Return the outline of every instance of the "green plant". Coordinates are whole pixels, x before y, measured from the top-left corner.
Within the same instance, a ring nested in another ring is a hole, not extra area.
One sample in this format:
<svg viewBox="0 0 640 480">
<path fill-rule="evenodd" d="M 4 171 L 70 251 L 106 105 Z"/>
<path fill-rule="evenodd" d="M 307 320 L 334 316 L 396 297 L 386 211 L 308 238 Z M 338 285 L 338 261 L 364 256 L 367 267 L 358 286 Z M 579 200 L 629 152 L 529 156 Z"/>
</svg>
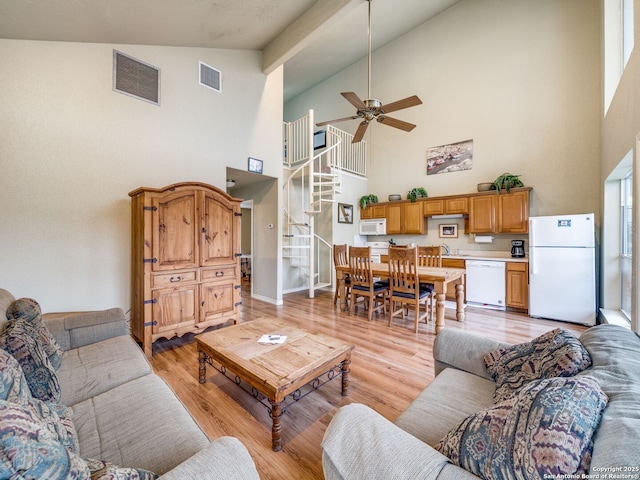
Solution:
<svg viewBox="0 0 640 480">
<path fill-rule="evenodd" d="M 428 195 L 426 190 L 422 187 L 418 187 L 411 189 L 407 194 L 407 199 L 411 200 L 411 202 L 415 202 L 418 198 L 427 198 Z"/>
<path fill-rule="evenodd" d="M 515 175 L 508 173 L 504 173 L 498 177 L 494 180 L 492 189 L 497 190 L 499 194 L 503 188 L 509 193 L 511 188 L 523 187 L 524 183 L 519 179 L 519 175 Z"/>
<path fill-rule="evenodd" d="M 359 203 L 359 204 L 362 209 L 366 209 L 366 205 L 371 204 L 378 203 L 378 198 L 376 195 L 372 194 L 368 194 L 360 198 Z"/>
</svg>

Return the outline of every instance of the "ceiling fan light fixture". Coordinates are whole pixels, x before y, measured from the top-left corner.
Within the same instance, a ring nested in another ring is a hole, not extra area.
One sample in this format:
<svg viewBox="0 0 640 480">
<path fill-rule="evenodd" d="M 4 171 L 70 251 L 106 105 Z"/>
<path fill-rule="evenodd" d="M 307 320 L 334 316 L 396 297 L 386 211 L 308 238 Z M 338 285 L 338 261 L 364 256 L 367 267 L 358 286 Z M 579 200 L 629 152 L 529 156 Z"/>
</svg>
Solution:
<svg viewBox="0 0 640 480">
<path fill-rule="evenodd" d="M 317 123 L 316 126 L 321 126 L 348 120 L 363 118 L 353 138 L 352 143 L 356 143 L 362 140 L 368 126 L 371 121 L 376 120 L 380 123 L 408 132 L 414 129 L 415 125 L 386 116 L 384 114 L 418 105 L 423 102 L 415 95 L 390 103 L 385 107 L 380 100 L 372 98 L 361 100 L 355 92 L 342 92 L 341 95 L 355 107 L 357 111 L 355 116 L 348 117 Z M 372 0 L 368 0 L 368 73 L 367 77 L 368 85 L 368 97 L 371 97 L 371 4 Z"/>
</svg>

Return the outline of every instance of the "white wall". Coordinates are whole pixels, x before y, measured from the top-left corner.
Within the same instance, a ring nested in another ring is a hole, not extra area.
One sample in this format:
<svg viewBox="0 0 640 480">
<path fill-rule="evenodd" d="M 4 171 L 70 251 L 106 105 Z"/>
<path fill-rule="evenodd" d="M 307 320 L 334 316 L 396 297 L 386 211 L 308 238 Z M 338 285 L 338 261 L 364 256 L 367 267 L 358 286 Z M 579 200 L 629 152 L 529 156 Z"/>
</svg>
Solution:
<svg viewBox="0 0 640 480">
<path fill-rule="evenodd" d="M 601 107 L 600 13 L 598 0 L 464 0 L 450 9 L 372 54 L 372 96 L 385 104 L 417 93 L 424 105 L 396 112 L 390 115 L 418 125 L 410 134 L 374 122 L 365 138 L 369 142 L 370 154 L 368 193 L 375 193 L 381 200 L 394 193 L 404 194 L 413 187 L 424 186 L 431 196 L 475 192 L 477 183 L 491 181 L 504 172 L 519 174 L 527 186 L 532 186 L 531 215 L 600 212 L 600 139 Z M 301 117 L 311 107 L 318 122 L 347 116 L 355 110 L 338 93 L 352 90 L 362 98 L 367 96 L 366 58 L 285 104 L 285 120 Z M 473 170 L 426 176 L 426 148 L 469 139 L 474 141 Z M 355 133 L 358 121 L 340 123 L 339 127 Z M 366 32 L 354 32 L 353 41 L 366 42 Z"/>
<path fill-rule="evenodd" d="M 245 170 L 248 156 L 264 159 L 264 174 L 281 179 L 282 68 L 267 77 L 260 72 L 260 52 L 231 50 L 0 40 L 0 146 L 2 227 L 0 231 L 0 287 L 10 290 L 16 296 L 35 297 L 46 311 L 130 306 L 130 204 L 128 192 L 142 185 L 159 187 L 180 181 L 201 181 L 225 189 L 227 166 Z M 161 69 L 161 106 L 153 105 L 112 91 L 112 53 L 114 48 Z M 198 60 L 222 70 L 222 94 L 198 85 Z M 267 256 L 277 258 L 276 250 Z"/>
</svg>

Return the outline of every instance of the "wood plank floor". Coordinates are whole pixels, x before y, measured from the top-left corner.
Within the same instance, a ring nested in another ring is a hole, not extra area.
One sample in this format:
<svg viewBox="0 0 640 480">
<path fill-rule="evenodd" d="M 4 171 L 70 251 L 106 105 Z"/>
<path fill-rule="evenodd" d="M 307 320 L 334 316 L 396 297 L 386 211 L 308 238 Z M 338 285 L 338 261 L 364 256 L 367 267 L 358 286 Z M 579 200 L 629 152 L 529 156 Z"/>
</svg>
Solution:
<svg viewBox="0 0 640 480">
<path fill-rule="evenodd" d="M 392 326 L 388 328 L 386 317 L 374 314 L 373 322 L 368 322 L 363 308 L 352 316 L 334 307 L 332 293 L 319 291 L 314 299 L 309 299 L 306 292 L 286 295 L 283 306 L 275 306 L 253 299 L 243 292 L 242 322 L 264 317 L 277 317 L 304 329 L 336 337 L 356 345 L 352 358 L 349 397 L 340 396 L 340 381 L 330 382 L 289 408 L 282 421 L 282 452 L 271 451 L 271 422 L 265 407 L 228 379 L 208 367 L 206 384 L 199 384 L 197 353 L 193 334 L 155 343 L 151 363 L 156 373 L 166 380 L 210 438 L 229 435 L 239 438 L 251 453 L 262 479 L 323 479 L 320 445 L 325 429 L 339 407 L 354 402 L 366 404 L 393 421 L 434 377 L 432 349 L 435 336 L 433 325 L 421 324 L 419 334 L 413 333 L 412 315 L 405 320 L 395 318 Z M 446 328 L 457 328 L 509 343 L 525 342 L 555 327 L 562 327 L 579 335 L 586 327 L 566 323 L 535 319 L 520 314 L 467 307 L 465 323 L 456 321 L 454 309 L 446 309 Z"/>
</svg>

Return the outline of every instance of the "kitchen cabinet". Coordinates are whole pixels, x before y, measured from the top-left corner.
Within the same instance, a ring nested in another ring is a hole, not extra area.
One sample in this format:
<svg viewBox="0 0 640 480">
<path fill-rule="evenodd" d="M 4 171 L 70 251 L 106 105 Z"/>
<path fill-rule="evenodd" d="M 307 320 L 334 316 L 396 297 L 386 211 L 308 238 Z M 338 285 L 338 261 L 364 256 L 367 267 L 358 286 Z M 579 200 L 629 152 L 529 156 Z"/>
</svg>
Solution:
<svg viewBox="0 0 640 480">
<path fill-rule="evenodd" d="M 451 197 L 445 197 L 423 200 L 422 203 L 423 215 L 427 217 L 429 216 L 447 214 L 468 214 L 468 198 L 465 196 L 453 196 Z"/>
<path fill-rule="evenodd" d="M 360 208 L 360 219 L 366 219 L 385 218 L 386 212 L 385 204 L 370 204 L 364 209 Z"/>
<path fill-rule="evenodd" d="M 408 234 L 425 234 L 425 219 L 423 213 L 423 202 L 403 203 L 403 233 Z"/>
<path fill-rule="evenodd" d="M 452 197 L 450 198 L 444 198 L 444 214 L 468 214 L 468 197 Z"/>
<path fill-rule="evenodd" d="M 385 212 L 387 235 L 398 234 L 425 234 L 425 221 L 422 208 L 422 202 L 413 202 L 405 201 L 386 204 Z"/>
<path fill-rule="evenodd" d="M 479 195 L 469 196 L 469 233 L 481 234 L 494 233 L 528 233 L 529 203 L 529 195 L 530 187 L 509 193 Z"/>
<path fill-rule="evenodd" d="M 442 257 L 442 267 L 449 268 L 466 268 L 465 260 L 456 258 L 450 258 Z M 446 300 L 456 301 L 456 294 L 455 289 L 453 284 L 449 284 L 447 287 Z M 465 288 L 465 297 L 464 301 L 466 302 L 466 274 L 464 278 Z"/>
<path fill-rule="evenodd" d="M 508 308 L 513 308 L 523 310 L 528 310 L 528 263 L 524 262 L 506 262 L 506 299 L 505 303 Z"/>
<path fill-rule="evenodd" d="M 200 333 L 207 327 L 224 323 L 231 320 L 235 323 L 239 317 L 240 295 L 240 201 L 212 186 L 195 182 L 174 184 L 160 189 L 142 187 L 130 192 L 132 213 L 132 275 L 131 330 L 134 337 L 140 342 L 146 355 L 151 356 L 153 342 L 160 338 L 170 338 L 191 332 Z"/>
<path fill-rule="evenodd" d="M 497 233 L 496 220 L 496 213 L 497 199 L 495 194 L 491 195 L 474 196 L 469 199 L 469 233 Z"/>
<path fill-rule="evenodd" d="M 498 217 L 499 233 L 528 233 L 529 203 L 529 191 L 519 191 L 506 194 L 501 194 L 497 196 L 498 202 Z"/>
</svg>

